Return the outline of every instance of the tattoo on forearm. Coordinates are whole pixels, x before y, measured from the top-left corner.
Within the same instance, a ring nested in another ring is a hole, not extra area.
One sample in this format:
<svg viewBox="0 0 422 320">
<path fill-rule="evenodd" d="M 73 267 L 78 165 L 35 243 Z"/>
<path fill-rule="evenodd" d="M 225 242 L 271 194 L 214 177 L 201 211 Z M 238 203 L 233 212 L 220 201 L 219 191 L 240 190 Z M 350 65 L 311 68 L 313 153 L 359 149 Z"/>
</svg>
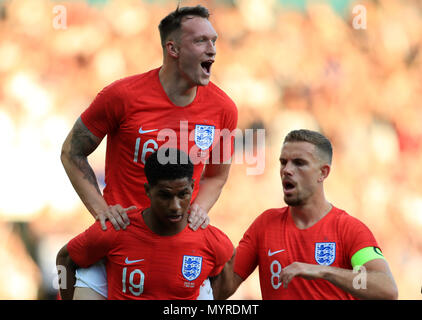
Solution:
<svg viewBox="0 0 422 320">
<path fill-rule="evenodd" d="M 84 175 L 84 179 L 88 180 L 91 184 L 95 186 L 99 194 L 101 194 L 97 181 L 95 174 L 91 166 L 89 165 L 87 157 L 91 153 L 95 150 L 99 143 L 99 141 L 96 141 L 92 134 L 85 126 L 79 118 L 73 129 L 73 132 L 70 143 L 70 156 L 71 160 L 81 171 Z"/>
</svg>

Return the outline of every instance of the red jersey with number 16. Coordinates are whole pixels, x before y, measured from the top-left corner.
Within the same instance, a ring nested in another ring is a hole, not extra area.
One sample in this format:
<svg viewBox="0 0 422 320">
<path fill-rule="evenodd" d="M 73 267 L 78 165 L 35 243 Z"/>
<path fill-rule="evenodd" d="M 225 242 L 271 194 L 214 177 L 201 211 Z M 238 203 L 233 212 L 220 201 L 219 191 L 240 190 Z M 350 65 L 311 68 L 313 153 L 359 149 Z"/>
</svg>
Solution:
<svg viewBox="0 0 422 320">
<path fill-rule="evenodd" d="M 208 278 L 219 274 L 227 261 L 231 259 L 234 248 L 230 240 L 222 231 L 210 225 L 205 229 L 200 228 L 195 232 L 187 226 L 184 230 L 173 236 L 160 236 L 154 233 L 146 226 L 141 211 L 129 214 L 131 224 L 123 231 L 116 231 L 108 221 L 108 229 L 104 232 L 98 222 L 70 241 L 67 246 L 70 257 L 79 267 L 87 267 L 105 257 L 108 287 L 108 299 L 194 299 L 198 297 L 201 284 Z"/>
<path fill-rule="evenodd" d="M 233 152 L 234 136 L 229 134 L 237 127 L 237 109 L 234 103 L 224 92 L 211 82 L 206 86 L 198 86 L 195 99 L 191 104 L 181 107 L 174 105 L 166 94 L 160 82 L 158 68 L 146 73 L 129 77 L 116 81 L 103 89 L 96 97 L 89 107 L 81 114 L 81 120 L 90 131 L 100 139 L 107 135 L 107 147 L 105 165 L 105 188 L 103 192 L 106 202 L 110 205 L 121 204 L 124 208 L 133 205 L 145 208 L 149 206 L 149 198 L 145 195 L 144 186 L 146 179 L 144 173 L 144 164 L 147 157 L 161 146 L 181 149 L 189 155 L 195 166 L 193 176 L 195 183 L 192 201 L 194 200 L 199 188 L 199 183 L 205 162 L 218 163 L 229 160 Z"/>
<path fill-rule="evenodd" d="M 300 277 L 293 277 L 286 290 L 279 281 L 279 276 L 282 269 L 294 262 L 326 265 L 347 269 L 353 269 L 351 265 L 351 257 L 358 251 L 366 247 L 379 247 L 372 233 L 362 222 L 343 211 L 335 207 L 319 221 L 309 228 L 302 230 L 297 228 L 292 218 L 288 206 L 280 209 L 270 209 L 261 214 L 253 223 L 245 233 L 236 250 L 236 254 L 234 270 L 241 278 L 246 279 L 254 270 L 258 264 L 262 299 L 293 299 L 297 300 L 308 299 L 328 300 L 339 299 L 355 299 L 353 296 L 323 279 L 307 280 Z"/>
</svg>

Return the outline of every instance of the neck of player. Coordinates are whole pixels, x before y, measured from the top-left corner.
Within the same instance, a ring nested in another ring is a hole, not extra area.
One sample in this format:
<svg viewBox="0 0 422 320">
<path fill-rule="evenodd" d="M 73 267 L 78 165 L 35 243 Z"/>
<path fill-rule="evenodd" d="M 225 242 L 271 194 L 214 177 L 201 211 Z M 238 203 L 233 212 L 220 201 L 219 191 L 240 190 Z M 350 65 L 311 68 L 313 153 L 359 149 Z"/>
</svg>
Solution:
<svg viewBox="0 0 422 320">
<path fill-rule="evenodd" d="M 171 101 L 177 106 L 183 107 L 192 103 L 196 96 L 197 90 L 197 86 L 191 83 L 185 78 L 181 75 L 179 71 L 168 64 L 164 64 L 161 68 L 159 72 L 159 78 L 162 86 L 166 94 Z"/>
<path fill-rule="evenodd" d="M 323 218 L 327 214 L 332 210 L 332 204 L 327 201 L 324 197 L 315 197 L 317 198 L 308 199 L 305 204 L 297 206 L 289 206 L 290 212 L 293 220 L 298 229 L 306 229 L 311 227 Z"/>
</svg>

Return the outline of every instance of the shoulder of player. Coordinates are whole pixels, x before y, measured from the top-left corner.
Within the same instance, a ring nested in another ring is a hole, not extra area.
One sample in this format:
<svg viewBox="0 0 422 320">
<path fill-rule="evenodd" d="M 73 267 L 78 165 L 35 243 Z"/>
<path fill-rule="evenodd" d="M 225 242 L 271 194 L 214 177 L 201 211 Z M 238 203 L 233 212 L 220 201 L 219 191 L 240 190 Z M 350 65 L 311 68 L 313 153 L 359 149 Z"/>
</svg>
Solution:
<svg viewBox="0 0 422 320">
<path fill-rule="evenodd" d="M 106 230 L 102 229 L 100 221 L 95 221 L 89 228 L 85 230 L 85 234 L 88 240 L 89 239 L 95 239 L 96 242 L 100 243 L 105 243 L 112 242 L 118 237 L 119 233 L 119 231 L 115 229 L 111 223 L 112 222 L 106 221 Z"/>
<path fill-rule="evenodd" d="M 258 222 L 267 222 L 272 221 L 275 219 L 279 219 L 287 215 L 288 213 L 288 207 L 284 207 L 282 208 L 271 208 L 266 210 L 259 215 L 255 221 Z"/>
<path fill-rule="evenodd" d="M 140 219 L 133 214 L 127 214 L 130 220 L 130 224 L 124 229 L 120 228 L 119 230 L 116 230 L 110 221 L 106 221 L 107 230 L 102 230 L 100 222 L 97 220 L 93 226 L 96 229 L 91 232 L 90 238 L 109 246 L 110 250 L 120 244 L 125 243 L 131 239 L 139 238 L 139 234 L 145 234 L 147 231 L 144 224 L 141 223 Z"/>
<path fill-rule="evenodd" d="M 339 228 L 343 229 L 347 227 L 352 227 L 361 225 L 367 228 L 366 224 L 358 218 L 351 215 L 344 210 L 334 207 L 333 208 L 333 218 L 335 218 L 338 222 Z"/>
<path fill-rule="evenodd" d="M 147 72 L 133 75 L 118 79 L 106 86 L 103 90 L 113 94 L 113 93 L 118 96 L 124 94 L 129 90 L 143 88 L 143 83 L 150 81 L 154 76 L 158 69 L 154 69 Z"/>
<path fill-rule="evenodd" d="M 199 231 L 198 235 L 201 234 L 201 236 L 211 243 L 216 242 L 221 242 L 221 241 L 229 239 L 229 237 L 220 229 L 219 228 L 212 225 L 209 225 L 204 229 L 201 228 L 193 232 L 197 232 Z"/>
<path fill-rule="evenodd" d="M 143 220 L 142 218 L 142 214 L 143 208 L 139 208 L 134 210 L 127 212 L 127 215 L 129 219 L 130 223 L 128 227 L 126 228 L 139 228 L 142 224 Z M 106 225 L 107 229 L 103 231 L 112 234 L 120 234 L 120 230 L 116 230 L 113 226 L 111 222 L 108 220 L 106 220 Z M 95 231 L 102 231 L 100 222 L 98 221 L 97 221 L 91 226 L 97 230 Z"/>
<path fill-rule="evenodd" d="M 225 234 L 222 230 L 215 226 L 210 224 L 204 229 L 201 228 L 196 231 L 203 230 L 201 231 L 205 234 L 203 235 L 216 234 L 218 235 Z"/>
<path fill-rule="evenodd" d="M 205 88 L 205 92 L 210 95 L 212 95 L 213 100 L 218 103 L 226 109 L 231 110 L 237 110 L 236 104 L 234 102 L 224 91 L 215 84 L 214 83 L 210 81 L 208 85 Z"/>
<path fill-rule="evenodd" d="M 145 208 L 138 208 L 138 209 L 128 212 L 127 213 L 130 223 L 126 228 L 125 230 L 121 230 L 117 231 L 117 237 L 126 236 L 124 235 L 132 237 L 134 234 L 138 235 L 139 233 L 143 233 L 147 232 L 150 233 L 151 231 L 146 225 L 143 218 L 142 213 L 144 209 Z"/>
<path fill-rule="evenodd" d="M 253 222 L 251 223 L 246 232 L 250 235 L 254 234 L 254 235 L 258 236 L 263 235 L 262 230 L 266 229 L 268 226 L 272 226 L 279 225 L 280 221 L 282 221 L 286 216 L 288 212 L 287 207 L 282 208 L 274 208 L 268 209 L 263 212 L 257 216 Z"/>
</svg>

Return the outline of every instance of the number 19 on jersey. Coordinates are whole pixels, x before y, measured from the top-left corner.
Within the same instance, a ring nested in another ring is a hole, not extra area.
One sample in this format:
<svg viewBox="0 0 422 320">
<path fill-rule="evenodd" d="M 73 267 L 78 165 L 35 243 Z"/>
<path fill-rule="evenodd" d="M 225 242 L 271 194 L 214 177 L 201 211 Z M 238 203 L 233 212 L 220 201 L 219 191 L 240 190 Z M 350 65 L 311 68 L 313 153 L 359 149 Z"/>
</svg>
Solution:
<svg viewBox="0 0 422 320">
<path fill-rule="evenodd" d="M 128 288 L 131 293 L 136 296 L 138 296 L 143 293 L 145 276 L 143 272 L 139 269 L 135 269 L 129 274 L 128 279 Z M 123 293 L 126 293 L 127 289 L 127 283 L 126 285 L 127 275 L 127 267 L 125 267 L 124 269 L 123 267 L 122 280 L 122 289 Z"/>
</svg>

